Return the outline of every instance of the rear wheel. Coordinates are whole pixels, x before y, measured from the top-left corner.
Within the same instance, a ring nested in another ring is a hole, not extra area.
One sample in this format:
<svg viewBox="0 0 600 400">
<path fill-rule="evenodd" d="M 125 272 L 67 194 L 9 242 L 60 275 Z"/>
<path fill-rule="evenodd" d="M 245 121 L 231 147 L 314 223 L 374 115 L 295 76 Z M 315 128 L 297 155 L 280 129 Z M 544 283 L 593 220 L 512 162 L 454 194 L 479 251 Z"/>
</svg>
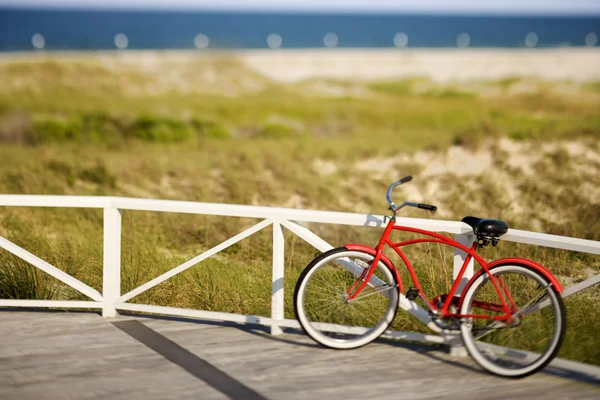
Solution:
<svg viewBox="0 0 600 400">
<path fill-rule="evenodd" d="M 306 268 L 300 277 L 295 290 L 294 303 L 296 315 L 303 329 L 312 339 L 325 346 L 338 349 L 348 349 L 355 348 L 368 344 L 382 334 L 394 319 L 398 305 L 398 287 L 394 274 L 381 261 L 367 285 L 353 301 L 347 301 L 348 291 L 356 284 L 355 288 L 365 280 L 364 274 L 373 261 L 374 256 L 365 252 L 349 250 L 345 248 L 337 248 L 324 253 L 312 261 Z"/>
<path fill-rule="evenodd" d="M 465 294 L 460 313 L 491 317 L 505 315 L 502 310 L 500 297 L 489 275 L 494 276 L 515 319 L 502 322 L 487 318 L 468 318 L 461 323 L 461 334 L 466 347 L 475 361 L 488 371 L 504 377 L 520 378 L 534 373 L 545 367 L 556 355 L 563 341 L 566 325 L 566 312 L 562 297 L 544 276 L 532 269 L 519 265 L 500 265 L 492 268 L 474 281 Z"/>
</svg>

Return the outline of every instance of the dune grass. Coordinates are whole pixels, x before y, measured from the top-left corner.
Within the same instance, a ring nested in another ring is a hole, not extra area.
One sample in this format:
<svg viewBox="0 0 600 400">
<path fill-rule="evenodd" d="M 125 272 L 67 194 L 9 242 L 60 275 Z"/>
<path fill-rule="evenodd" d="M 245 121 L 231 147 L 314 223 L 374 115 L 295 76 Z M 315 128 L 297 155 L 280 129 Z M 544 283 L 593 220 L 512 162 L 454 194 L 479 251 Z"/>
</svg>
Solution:
<svg viewBox="0 0 600 400">
<path fill-rule="evenodd" d="M 102 195 L 140 197 L 384 214 L 386 185 L 401 175 L 414 174 L 415 180 L 397 192 L 397 196 L 437 204 L 442 217 L 411 209 L 404 216 L 457 220 L 468 214 L 504 219 L 512 227 L 600 241 L 600 204 L 595 196 L 600 168 L 600 95 L 593 84 L 559 89 L 568 83 L 537 82 L 527 91 L 512 89 L 524 83 L 518 79 L 441 86 L 422 78 L 388 82 L 329 82 L 336 95 L 308 92 L 310 82 L 291 85 L 276 84 L 246 70 L 238 63 L 221 59 L 169 71 L 167 67 L 147 74 L 136 70 L 115 70 L 99 64 L 62 60 L 0 64 L 0 79 L 7 83 L 0 92 L 0 193 Z M 132 302 L 261 315 L 270 315 L 271 275 L 271 228 L 267 228 L 135 298 Z M 122 289 L 124 293 L 222 242 L 259 221 L 246 219 L 123 211 Z M 102 211 L 0 207 L 0 234 L 100 291 L 102 279 Z M 600 293 L 598 287 L 567 299 L 569 329 L 561 357 L 600 364 L 600 313 L 595 309 Z M 533 259 L 549 267 L 566 286 L 600 272 L 599 257 L 502 241 L 498 247 L 482 250 L 486 260 L 515 255 Z M 5 252 L 0 250 L 0 298 L 80 299 L 84 297 Z M 451 283 L 452 250 L 422 245 L 407 252 L 427 293 L 446 293 Z M 446 172 L 427 172 L 428 162 L 419 158 L 443 156 L 451 148 L 465 149 L 466 158 L 486 150 L 493 159 L 493 166 L 479 174 L 462 176 Z M 285 316 L 293 319 L 293 287 L 304 266 L 319 253 L 292 233 L 285 232 Z M 309 228 L 335 246 L 351 242 L 375 244 L 381 230 L 312 223 Z M 510 139 L 511 144 L 539 155 L 520 167 L 497 142 Z M 423 326 L 401 312 L 393 326 L 399 329 L 423 331 Z M 211 68 L 221 71 L 210 86 L 196 76 Z M 348 88 L 359 86 L 361 95 L 343 92 Z M 411 287 L 406 272 L 401 273 L 406 287 Z"/>
</svg>

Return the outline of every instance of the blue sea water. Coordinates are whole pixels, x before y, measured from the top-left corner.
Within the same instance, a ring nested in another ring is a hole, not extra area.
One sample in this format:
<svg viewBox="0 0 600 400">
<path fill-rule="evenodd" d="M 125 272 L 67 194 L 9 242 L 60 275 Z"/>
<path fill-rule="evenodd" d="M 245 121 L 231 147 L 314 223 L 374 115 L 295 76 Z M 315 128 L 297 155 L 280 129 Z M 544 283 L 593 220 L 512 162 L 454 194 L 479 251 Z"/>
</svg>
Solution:
<svg viewBox="0 0 600 400">
<path fill-rule="evenodd" d="M 0 8 L 0 51 L 21 51 L 34 50 L 32 37 L 37 34 L 39 46 L 41 36 L 44 49 L 50 50 L 102 50 L 115 48 L 115 36 L 120 33 L 126 36 L 127 49 L 190 49 L 196 47 L 194 38 L 201 33 L 200 47 L 204 45 L 208 37 L 209 47 L 231 49 L 266 48 L 268 34 L 278 34 L 283 48 L 324 48 L 324 35 L 334 33 L 337 39 L 336 46 L 348 48 L 357 47 L 383 48 L 395 46 L 394 37 L 402 31 L 408 40 L 406 47 L 457 47 L 457 35 L 467 33 L 469 47 L 496 47 L 513 48 L 526 46 L 526 35 L 530 34 L 528 43 L 537 47 L 582 46 L 589 45 L 600 45 L 597 40 L 600 35 L 600 16 L 486 16 L 370 14 L 366 15 L 346 14 L 272 13 L 199 12 L 58 10 L 44 10 Z"/>
</svg>

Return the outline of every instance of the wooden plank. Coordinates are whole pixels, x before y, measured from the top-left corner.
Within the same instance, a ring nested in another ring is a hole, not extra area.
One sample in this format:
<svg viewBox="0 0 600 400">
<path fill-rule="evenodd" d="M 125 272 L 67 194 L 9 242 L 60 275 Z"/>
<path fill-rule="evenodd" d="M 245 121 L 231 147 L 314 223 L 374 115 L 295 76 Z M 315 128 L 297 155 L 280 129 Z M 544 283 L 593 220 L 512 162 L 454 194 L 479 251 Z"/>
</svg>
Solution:
<svg viewBox="0 0 600 400">
<path fill-rule="evenodd" d="M 140 399 L 157 399 L 173 398 L 173 393 L 177 393 L 177 398 L 202 398 L 220 400 L 228 398 L 122 332 L 97 314 L 53 312 L 46 313 L 1 311 L 0 316 L 0 399 L 121 399 L 125 400 Z"/>
<path fill-rule="evenodd" d="M 219 330 L 218 335 L 209 335 L 209 330 L 200 338 L 191 330 L 179 331 L 171 329 L 165 335 L 194 353 L 209 360 L 218 367 L 243 380 L 270 398 L 389 398 L 438 398 L 445 396 L 464 398 L 517 398 L 547 396 L 548 387 L 557 398 L 575 395 L 579 398 L 593 398 L 600 395 L 600 388 L 593 388 L 576 381 L 561 379 L 547 373 L 538 374 L 526 380 L 510 381 L 481 372 L 470 359 L 454 358 L 433 347 L 407 345 L 399 342 L 382 340 L 359 349 L 348 351 L 329 350 L 315 344 L 307 336 L 287 334 L 282 337 L 271 337 L 264 328 L 241 327 L 236 330 L 231 328 Z M 167 327 L 163 321 L 154 320 L 148 325 L 160 332 Z"/>
<path fill-rule="evenodd" d="M 270 336 L 268 328 L 256 325 L 194 321 L 185 319 L 135 316 L 145 325 L 269 399 L 346 398 L 433 399 L 448 397 L 467 399 L 546 398 L 550 392 L 554 398 L 600 399 L 600 384 L 600 374 L 596 380 L 564 369 L 550 369 L 523 380 L 507 380 L 482 372 L 469 358 L 453 358 L 439 348 L 381 340 L 359 349 L 347 351 L 329 350 L 317 345 L 304 335 L 288 333 L 276 337 Z M 223 395 L 123 332 L 96 314 L 84 313 L 0 311 L 0 360 L 0 398 L 39 399 L 78 398 L 135 399 L 184 398 L 223 399 Z M 570 378 L 558 377 L 564 373 Z"/>
<path fill-rule="evenodd" d="M 117 327 L 135 339 L 147 346 L 173 363 L 179 366 L 191 374 L 232 399 L 257 400 L 267 400 L 263 396 L 202 359 L 140 322 L 136 320 L 114 321 L 113 325 Z"/>
</svg>

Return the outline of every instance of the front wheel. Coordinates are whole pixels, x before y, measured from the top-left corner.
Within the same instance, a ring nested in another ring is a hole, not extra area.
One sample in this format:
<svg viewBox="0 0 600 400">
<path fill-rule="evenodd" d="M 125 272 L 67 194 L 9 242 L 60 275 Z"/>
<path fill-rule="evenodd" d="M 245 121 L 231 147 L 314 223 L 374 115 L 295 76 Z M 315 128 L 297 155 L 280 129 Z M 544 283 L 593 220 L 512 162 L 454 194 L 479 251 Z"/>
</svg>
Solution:
<svg viewBox="0 0 600 400">
<path fill-rule="evenodd" d="M 308 265 L 301 275 L 295 288 L 294 303 L 296 316 L 305 332 L 313 339 L 324 346 L 339 349 L 352 349 L 368 344 L 379 336 L 388 328 L 395 316 L 398 305 L 398 285 L 394 275 L 387 266 L 380 262 L 367 285 L 353 301 L 347 301 L 349 291 L 363 282 L 366 277 L 364 273 L 370 266 L 375 256 L 365 252 L 349 250 L 345 248 L 337 248 L 321 254 Z"/>
<path fill-rule="evenodd" d="M 472 358 L 485 369 L 502 377 L 520 378 L 533 374 L 546 366 L 557 354 L 564 338 L 566 326 L 566 310 L 561 296 L 546 278 L 535 270 L 519 265 L 500 265 L 490 269 L 488 273 L 484 273 L 472 283 L 465 294 L 461 308 L 461 313 L 473 316 L 462 321 L 461 332 L 464 343 Z M 501 309 L 501 299 L 490 275 L 494 277 L 503 298 L 511 309 L 512 318 L 506 321 L 493 320 L 493 317 L 501 317 L 505 314 Z"/>
</svg>

